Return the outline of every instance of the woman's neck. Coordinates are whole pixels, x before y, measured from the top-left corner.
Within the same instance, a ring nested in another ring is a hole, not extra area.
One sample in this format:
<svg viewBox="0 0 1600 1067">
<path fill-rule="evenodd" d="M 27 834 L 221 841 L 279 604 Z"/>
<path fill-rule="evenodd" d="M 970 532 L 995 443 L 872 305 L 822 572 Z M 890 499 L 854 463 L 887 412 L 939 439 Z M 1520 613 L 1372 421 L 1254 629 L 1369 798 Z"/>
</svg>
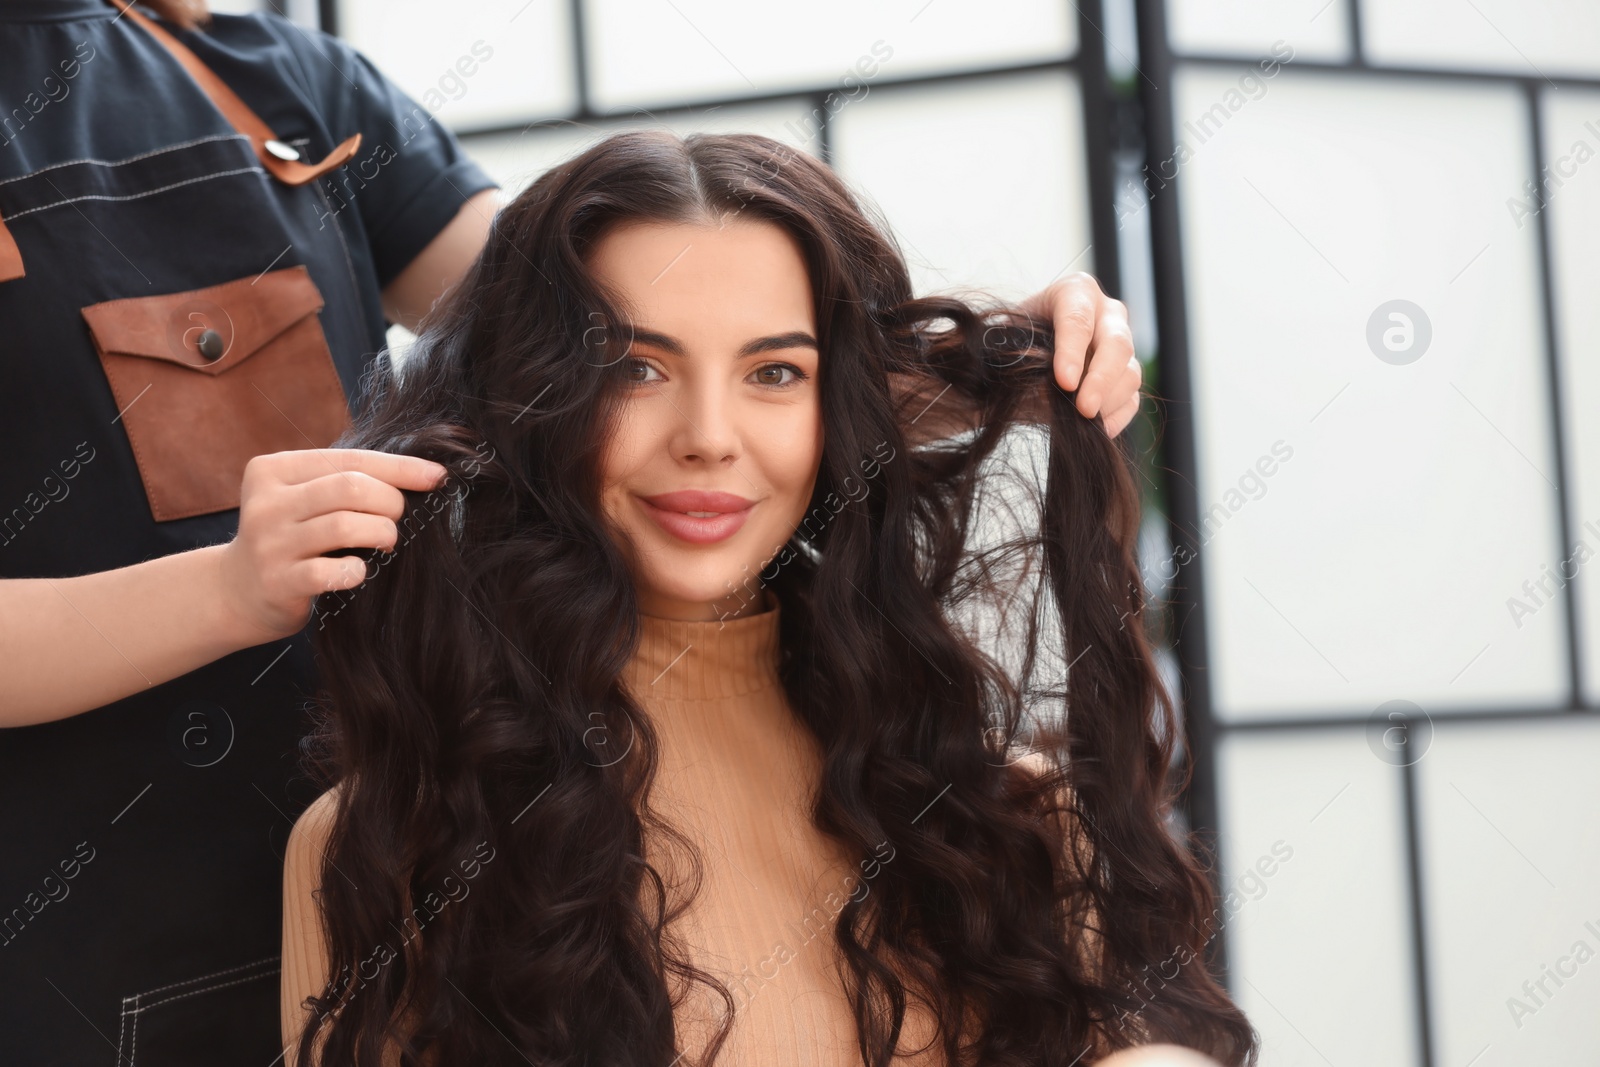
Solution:
<svg viewBox="0 0 1600 1067">
<path fill-rule="evenodd" d="M 640 590 L 638 598 L 642 615 L 676 621 L 726 621 L 768 611 L 776 604 L 776 597 L 770 588 L 763 586 L 754 598 L 737 593 L 715 601 L 686 601 L 659 595 L 651 591 Z"/>
<path fill-rule="evenodd" d="M 641 701 L 718 699 L 742 695 L 779 683 L 779 640 L 781 604 L 771 590 L 762 590 L 766 609 L 720 619 L 676 619 L 641 613 L 641 640 L 625 671 L 625 680 Z"/>
</svg>

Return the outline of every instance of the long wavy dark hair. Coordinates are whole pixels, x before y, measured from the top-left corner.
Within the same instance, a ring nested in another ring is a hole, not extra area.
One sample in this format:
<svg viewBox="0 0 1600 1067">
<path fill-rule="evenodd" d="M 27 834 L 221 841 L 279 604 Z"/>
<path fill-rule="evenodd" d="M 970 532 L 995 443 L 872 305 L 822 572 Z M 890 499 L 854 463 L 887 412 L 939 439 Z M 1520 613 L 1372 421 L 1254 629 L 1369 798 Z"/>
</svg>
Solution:
<svg viewBox="0 0 1600 1067">
<path fill-rule="evenodd" d="M 319 891 L 332 976 L 298 1045 L 301 1064 L 377 1065 L 386 1044 L 404 1064 L 668 1066 L 677 1057 L 670 978 L 709 983 L 729 1009 L 706 1060 L 723 1048 L 734 1008 L 728 988 L 683 958 L 662 876 L 644 861 L 647 832 L 694 848 L 648 805 L 657 735 L 619 679 L 640 635 L 639 608 L 621 536 L 601 515 L 599 454 L 628 381 L 626 310 L 592 276 L 585 257 L 609 228 L 627 221 L 763 220 L 785 228 L 801 245 L 813 289 L 826 443 L 809 517 L 762 579 L 781 602 L 781 678 L 788 701 L 825 752 L 814 825 L 861 855 L 887 839 L 896 850 L 867 895 L 844 905 L 833 930 L 865 1065 L 888 1064 L 913 996 L 933 1009 L 949 1064 L 1052 1066 L 1092 1062 L 1113 1048 L 1164 1040 L 1204 1050 L 1230 1065 L 1255 1063 L 1256 1035 L 1203 960 L 1219 911 L 1203 867 L 1170 827 L 1175 716 L 1142 625 L 1144 600 L 1133 552 L 1140 512 L 1126 454 L 1052 380 L 1050 328 L 1014 308 L 915 298 L 898 249 L 828 167 L 767 137 L 617 134 L 548 172 L 500 212 L 484 251 L 399 365 L 375 373 L 370 403 L 338 444 L 429 457 L 452 468 L 446 488 L 411 495 L 394 552 L 374 552 L 362 587 L 320 602 L 318 728 L 306 750 L 317 779 L 340 788 Z M 982 486 L 1006 431 L 1030 425 L 1047 434 L 1048 466 L 1036 527 L 980 552 Z M 952 618 L 965 607 L 1004 599 L 1027 606 L 1024 667 L 1015 676 Z M 1029 688 L 1041 647 L 1070 660 L 1063 689 Z M 1023 556 L 1036 561 L 1039 591 L 1059 606 L 1052 626 L 1012 575 Z M 468 896 L 440 908 L 442 885 L 484 859 Z M 596 759 L 606 738 L 632 738 L 626 759 Z M 882 462 L 858 499 L 866 457 Z"/>
</svg>

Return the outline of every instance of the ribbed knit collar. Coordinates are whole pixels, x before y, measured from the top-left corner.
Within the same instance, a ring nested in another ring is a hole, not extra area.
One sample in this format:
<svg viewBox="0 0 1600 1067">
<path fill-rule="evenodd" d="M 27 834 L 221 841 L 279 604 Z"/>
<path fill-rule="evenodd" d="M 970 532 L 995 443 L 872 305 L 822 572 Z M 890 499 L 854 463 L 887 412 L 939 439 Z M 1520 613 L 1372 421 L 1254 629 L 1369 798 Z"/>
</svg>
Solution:
<svg viewBox="0 0 1600 1067">
<path fill-rule="evenodd" d="M 738 696 L 778 684 L 780 604 L 770 590 L 762 590 L 770 609 L 758 613 L 720 621 L 685 621 L 642 615 L 640 644 L 624 671 L 624 680 L 641 700 L 699 700 Z"/>
</svg>

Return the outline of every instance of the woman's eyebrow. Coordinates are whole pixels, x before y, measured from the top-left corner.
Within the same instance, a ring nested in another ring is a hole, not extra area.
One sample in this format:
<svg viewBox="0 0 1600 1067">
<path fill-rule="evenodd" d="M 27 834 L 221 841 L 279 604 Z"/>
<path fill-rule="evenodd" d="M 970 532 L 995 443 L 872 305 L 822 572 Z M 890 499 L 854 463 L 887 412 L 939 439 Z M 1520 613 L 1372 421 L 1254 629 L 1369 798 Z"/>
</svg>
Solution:
<svg viewBox="0 0 1600 1067">
<path fill-rule="evenodd" d="M 816 339 L 806 331 L 791 331 L 786 333 L 757 338 L 747 342 L 740 348 L 739 355 L 744 356 L 765 352 L 799 348 L 819 348 Z"/>
<path fill-rule="evenodd" d="M 807 331 L 792 331 L 753 339 L 740 346 L 738 355 L 744 357 L 759 353 L 797 348 L 819 348 L 816 339 Z M 635 327 L 632 332 L 632 338 L 635 343 L 644 343 L 681 357 L 687 357 L 687 351 L 681 342 L 665 334 Z"/>
</svg>

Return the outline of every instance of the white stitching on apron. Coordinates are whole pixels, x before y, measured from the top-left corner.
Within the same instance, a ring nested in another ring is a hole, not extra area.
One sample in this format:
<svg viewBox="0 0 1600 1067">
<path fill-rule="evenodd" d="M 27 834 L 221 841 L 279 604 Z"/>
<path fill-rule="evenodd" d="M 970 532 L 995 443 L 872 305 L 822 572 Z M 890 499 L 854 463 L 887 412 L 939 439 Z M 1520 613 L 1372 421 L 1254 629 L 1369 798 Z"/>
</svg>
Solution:
<svg viewBox="0 0 1600 1067">
<path fill-rule="evenodd" d="M 220 977 L 247 969 L 259 967 L 269 961 L 280 959 L 274 956 L 243 965 L 237 966 L 220 971 L 177 982 L 138 994 L 131 998 L 124 998 L 124 1000 L 151 996 L 197 982 Z"/>
<path fill-rule="evenodd" d="M 116 196 L 97 194 L 91 194 L 59 201 L 26 210 L 6 217 L 8 222 L 42 211 L 87 200 L 120 201 L 135 200 L 173 189 L 216 178 L 244 173 L 255 172 L 266 176 L 266 171 L 258 165 L 222 171 L 185 180 L 135 194 Z"/>
<path fill-rule="evenodd" d="M 274 969 L 226 982 L 217 983 L 178 994 L 147 1004 L 141 1004 L 134 1010 L 137 1014 L 162 1005 L 203 993 L 262 979 L 276 973 Z"/>
<path fill-rule="evenodd" d="M 127 1067 L 133 1067 L 136 1060 L 138 1023 L 142 1013 L 155 1007 L 202 993 L 230 987 L 265 978 L 279 971 L 281 967 L 281 956 L 270 956 L 254 962 L 171 984 L 144 993 L 122 998 L 121 1024 L 119 1028 L 118 1055 L 118 1067 L 123 1067 L 122 1061 L 126 1057 Z M 253 968 L 260 968 L 269 963 L 279 964 L 273 968 L 227 982 L 215 982 L 147 1004 L 141 1002 L 145 997 Z M 128 1027 L 130 1016 L 133 1021 L 131 1032 Z"/>
<path fill-rule="evenodd" d="M 0 179 L 0 185 L 23 180 L 53 169 L 79 164 L 91 164 L 108 167 L 115 167 L 172 151 L 214 141 L 239 139 L 249 141 L 242 134 L 219 134 L 171 145 L 118 160 L 112 161 L 90 158 L 66 161 L 44 167 L 30 173 L 7 179 Z"/>
</svg>

